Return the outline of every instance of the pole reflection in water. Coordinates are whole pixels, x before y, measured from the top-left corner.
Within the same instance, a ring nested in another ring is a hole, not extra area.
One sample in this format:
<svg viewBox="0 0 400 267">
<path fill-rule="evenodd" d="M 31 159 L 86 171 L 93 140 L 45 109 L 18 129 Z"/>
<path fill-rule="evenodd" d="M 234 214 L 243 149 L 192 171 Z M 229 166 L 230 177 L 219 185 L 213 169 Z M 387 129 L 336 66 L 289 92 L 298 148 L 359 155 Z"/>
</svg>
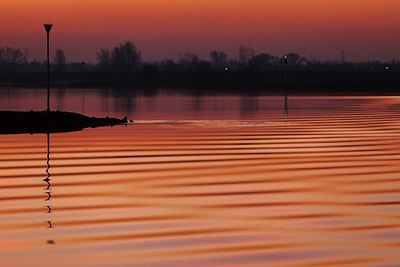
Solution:
<svg viewBox="0 0 400 267">
<path fill-rule="evenodd" d="M 45 199 L 45 206 L 47 209 L 46 213 L 49 214 L 47 218 L 47 224 L 49 225 L 46 227 L 50 229 L 54 227 L 53 226 L 50 215 L 52 212 L 51 200 L 52 196 L 51 186 L 50 161 L 50 133 L 47 133 L 47 170 L 46 168 L 47 177 L 42 181 L 46 182 L 47 186 L 44 190 L 45 194 L 47 195 L 47 199 Z M 52 245 L 50 244 L 55 244 L 55 240 L 49 239 L 51 240 L 47 240 L 47 244 Z"/>
<path fill-rule="evenodd" d="M 288 100 L 287 91 L 285 91 L 285 107 L 284 118 L 287 119 L 288 119 Z"/>
<path fill-rule="evenodd" d="M 256 95 L 245 95 L 247 96 L 243 96 L 240 101 L 240 107 L 241 117 L 244 118 L 248 118 L 255 117 L 259 108 L 258 105 L 258 96 Z"/>
<path fill-rule="evenodd" d="M 86 89 L 82 88 L 82 114 L 86 113 L 85 112 L 85 90 Z"/>
</svg>

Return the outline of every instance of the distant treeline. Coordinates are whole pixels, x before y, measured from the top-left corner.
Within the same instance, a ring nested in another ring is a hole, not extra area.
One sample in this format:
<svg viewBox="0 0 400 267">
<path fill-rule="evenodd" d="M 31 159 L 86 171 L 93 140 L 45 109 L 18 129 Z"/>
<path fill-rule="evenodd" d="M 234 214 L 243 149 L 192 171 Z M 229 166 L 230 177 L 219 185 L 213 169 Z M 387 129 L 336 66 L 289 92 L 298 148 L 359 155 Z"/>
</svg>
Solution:
<svg viewBox="0 0 400 267">
<path fill-rule="evenodd" d="M 282 57 L 273 55 L 268 53 L 259 53 L 258 55 L 252 47 L 242 45 L 239 47 L 237 59 L 230 59 L 224 51 L 211 51 L 208 60 L 204 60 L 194 53 L 189 52 L 181 53 L 178 61 L 167 59 L 159 61 L 146 62 L 142 58 L 141 53 L 131 41 L 126 41 L 111 49 L 105 48 L 100 49 L 97 53 L 97 63 L 79 62 L 67 62 L 67 56 L 62 49 L 56 49 L 54 58 L 51 61 L 52 72 L 106 72 L 123 73 L 138 72 L 150 75 L 159 72 L 202 72 L 245 71 L 322 71 L 400 71 L 400 61 L 394 60 L 387 62 L 374 61 L 354 62 L 346 61 L 344 58 L 339 61 L 323 61 L 316 59 L 308 59 L 296 53 L 289 53 Z M 19 73 L 27 73 L 42 72 L 46 71 L 46 62 L 40 62 L 36 60 L 29 61 L 26 54 L 16 48 L 6 47 L 0 49 L 0 73 L 4 74 Z"/>
</svg>

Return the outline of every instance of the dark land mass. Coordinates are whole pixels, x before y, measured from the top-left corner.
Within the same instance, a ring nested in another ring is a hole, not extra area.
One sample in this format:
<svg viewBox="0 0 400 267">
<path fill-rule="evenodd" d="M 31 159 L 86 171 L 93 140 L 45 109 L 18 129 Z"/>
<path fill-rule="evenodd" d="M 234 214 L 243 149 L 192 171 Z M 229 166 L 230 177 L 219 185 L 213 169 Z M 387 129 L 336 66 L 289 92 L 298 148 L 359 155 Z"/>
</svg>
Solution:
<svg viewBox="0 0 400 267">
<path fill-rule="evenodd" d="M 311 93 L 320 91 L 338 93 L 344 92 L 389 93 L 396 93 L 400 91 L 400 72 L 396 71 L 292 71 L 228 71 L 162 71 L 149 70 L 130 73 L 102 72 L 60 72 L 51 74 L 51 87 L 96 87 L 113 88 L 122 87 L 137 88 L 141 87 L 188 88 L 212 88 L 217 91 L 230 90 L 245 91 L 249 89 L 275 90 L 277 91 L 288 90 L 301 93 Z M 45 85 L 46 73 L 20 73 L 16 74 L 0 74 L 0 83 L 31 87 Z"/>
<path fill-rule="evenodd" d="M 26 133 L 30 134 L 37 133 L 57 133 L 79 131 L 89 127 L 94 128 L 96 127 L 111 126 L 128 123 L 127 117 L 123 119 L 109 118 L 110 117 L 102 118 L 88 117 L 77 113 L 54 111 L 49 112 L 45 111 L 31 111 L 27 112 L 7 111 L 0 111 L 0 134 L 19 134 Z"/>
</svg>

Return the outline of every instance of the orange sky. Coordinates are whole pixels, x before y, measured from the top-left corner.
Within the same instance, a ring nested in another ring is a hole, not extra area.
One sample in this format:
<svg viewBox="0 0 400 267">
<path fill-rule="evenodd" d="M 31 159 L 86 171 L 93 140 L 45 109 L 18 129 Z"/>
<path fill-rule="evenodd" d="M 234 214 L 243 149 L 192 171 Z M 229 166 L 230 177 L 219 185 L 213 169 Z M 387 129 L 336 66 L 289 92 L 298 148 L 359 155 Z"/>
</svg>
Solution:
<svg viewBox="0 0 400 267">
<path fill-rule="evenodd" d="M 350 60 L 379 59 L 383 60 L 400 59 L 400 0 L 201 0 L 6 0 L 0 0 L 0 47 L 10 46 L 28 50 L 30 59 L 43 59 L 45 54 L 45 33 L 42 24 L 49 21 L 55 25 L 52 31 L 52 49 L 63 48 L 69 61 L 95 61 L 97 51 L 104 47 L 111 48 L 125 40 L 132 40 L 142 52 L 145 60 L 172 58 L 177 59 L 180 52 L 192 52 L 198 54 L 206 60 L 210 51 L 215 49 L 227 52 L 230 58 L 236 58 L 239 45 L 243 44 L 254 47 L 257 53 L 265 52 L 280 55 L 290 52 L 297 52 L 307 57 L 313 56 L 320 59 L 340 59 L 342 50 L 346 51 L 346 57 Z"/>
</svg>

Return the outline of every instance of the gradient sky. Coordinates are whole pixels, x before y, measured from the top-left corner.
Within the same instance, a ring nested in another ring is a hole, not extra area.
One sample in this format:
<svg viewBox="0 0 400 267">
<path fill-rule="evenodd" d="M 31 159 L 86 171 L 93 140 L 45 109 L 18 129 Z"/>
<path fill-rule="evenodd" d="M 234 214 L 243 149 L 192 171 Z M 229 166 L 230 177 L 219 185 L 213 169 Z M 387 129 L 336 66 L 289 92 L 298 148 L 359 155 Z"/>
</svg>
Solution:
<svg viewBox="0 0 400 267">
<path fill-rule="evenodd" d="M 340 59 L 343 49 L 348 60 L 378 59 L 383 60 L 400 59 L 400 0 L 0 0 L 0 47 L 9 46 L 28 50 L 30 60 L 35 59 L 42 60 L 45 56 L 45 33 L 42 24 L 48 22 L 54 23 L 54 27 L 51 34 L 52 49 L 61 48 L 66 52 L 68 61 L 84 61 L 95 62 L 97 51 L 101 48 L 111 48 L 126 40 L 132 40 L 142 52 L 144 60 L 156 60 L 170 58 L 177 60 L 180 52 L 192 52 L 198 54 L 201 58 L 208 59 L 210 50 L 225 50 L 230 58 L 237 58 L 239 44 L 255 47 L 257 53 L 265 52 L 277 55 L 282 55 L 289 52 L 296 52 L 308 58 L 312 55 L 319 59 Z"/>
</svg>

